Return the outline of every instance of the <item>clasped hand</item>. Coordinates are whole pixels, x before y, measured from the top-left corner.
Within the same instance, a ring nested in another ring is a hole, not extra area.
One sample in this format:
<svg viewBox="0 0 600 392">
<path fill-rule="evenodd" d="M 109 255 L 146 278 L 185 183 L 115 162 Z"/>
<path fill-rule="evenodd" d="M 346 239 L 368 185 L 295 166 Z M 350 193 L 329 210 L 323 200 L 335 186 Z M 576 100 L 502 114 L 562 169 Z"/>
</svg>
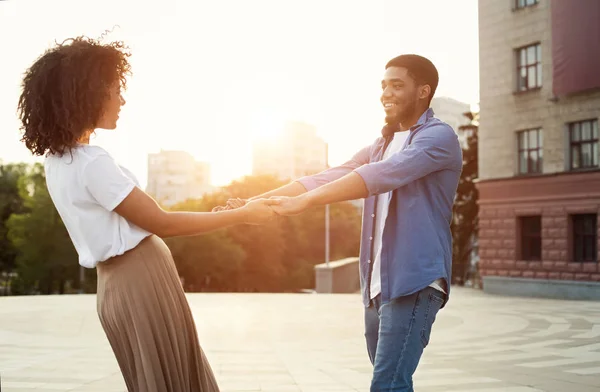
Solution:
<svg viewBox="0 0 600 392">
<path fill-rule="evenodd" d="M 301 196 L 294 197 L 276 196 L 272 197 L 252 200 L 246 200 L 238 198 L 233 199 L 229 199 L 225 206 L 218 206 L 213 209 L 213 212 L 243 208 L 246 210 L 248 216 L 247 223 L 254 224 L 260 224 L 265 223 L 272 219 L 276 215 L 286 216 L 299 214 L 308 208 L 308 200 Z"/>
</svg>

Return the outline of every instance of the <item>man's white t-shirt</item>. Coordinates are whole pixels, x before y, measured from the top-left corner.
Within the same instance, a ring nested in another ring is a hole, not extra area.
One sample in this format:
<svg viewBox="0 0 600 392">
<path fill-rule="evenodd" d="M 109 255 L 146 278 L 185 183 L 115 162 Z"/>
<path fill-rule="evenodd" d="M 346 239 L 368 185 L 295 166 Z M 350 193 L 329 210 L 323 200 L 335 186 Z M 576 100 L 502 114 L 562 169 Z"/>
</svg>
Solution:
<svg viewBox="0 0 600 392">
<path fill-rule="evenodd" d="M 122 254 L 136 246 L 151 233 L 129 222 L 113 210 L 122 202 L 139 183 L 133 173 L 118 165 L 108 153 L 100 147 L 81 144 L 62 156 L 48 155 L 45 159 L 44 163 L 47 186 L 55 206 L 64 223 L 79 256 L 79 264 L 88 268 L 94 268 L 98 263 Z"/>
<path fill-rule="evenodd" d="M 377 295 L 381 293 L 381 259 L 382 239 L 384 227 L 388 212 L 389 206 L 389 202 L 391 198 L 391 191 L 377 196 L 377 208 L 375 212 L 375 232 L 374 237 L 370 240 L 374 241 L 373 246 L 373 253 L 375 256 L 373 263 L 370 285 L 370 296 L 373 300 Z M 403 131 L 394 133 L 394 137 L 388 146 L 381 160 L 385 160 L 395 152 L 402 150 L 410 131 Z M 438 279 L 429 286 L 445 293 L 442 287 L 444 280 Z"/>
</svg>

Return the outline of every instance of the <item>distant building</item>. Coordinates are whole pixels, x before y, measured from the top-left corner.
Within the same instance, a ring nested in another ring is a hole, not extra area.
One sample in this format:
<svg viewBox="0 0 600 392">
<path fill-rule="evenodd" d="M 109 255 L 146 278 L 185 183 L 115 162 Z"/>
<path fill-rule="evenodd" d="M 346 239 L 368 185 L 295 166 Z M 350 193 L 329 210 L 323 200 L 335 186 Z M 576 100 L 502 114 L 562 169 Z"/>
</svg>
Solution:
<svg viewBox="0 0 600 392">
<path fill-rule="evenodd" d="M 469 120 L 464 114 L 471 110 L 470 104 L 465 103 L 448 97 L 434 97 L 431 103 L 431 107 L 434 111 L 436 117 L 443 121 L 452 127 L 453 129 L 459 136 L 461 143 L 465 143 L 465 135 L 459 130 L 460 126 L 468 124 Z"/>
<path fill-rule="evenodd" d="M 600 53 L 598 49 L 600 1 L 479 0 L 480 106 L 479 147 L 479 242 L 480 268 L 486 291 L 494 293 L 585 299 L 600 299 L 600 270 L 598 262 L 598 214 L 600 210 L 599 120 L 600 114 Z"/>
<path fill-rule="evenodd" d="M 204 194 L 212 191 L 212 187 L 210 183 L 210 164 L 196 161 L 189 153 L 182 151 L 168 151 L 162 150 L 158 153 L 148 155 L 148 175 L 147 192 L 155 198 L 160 203 L 166 206 L 170 206 L 188 199 L 200 198 Z"/>
<path fill-rule="evenodd" d="M 285 126 L 282 134 L 278 138 L 253 144 L 253 175 L 272 175 L 282 180 L 293 180 L 303 176 L 317 173 L 327 168 L 327 143 L 317 135 L 315 126 L 299 122 L 289 122 Z"/>
</svg>

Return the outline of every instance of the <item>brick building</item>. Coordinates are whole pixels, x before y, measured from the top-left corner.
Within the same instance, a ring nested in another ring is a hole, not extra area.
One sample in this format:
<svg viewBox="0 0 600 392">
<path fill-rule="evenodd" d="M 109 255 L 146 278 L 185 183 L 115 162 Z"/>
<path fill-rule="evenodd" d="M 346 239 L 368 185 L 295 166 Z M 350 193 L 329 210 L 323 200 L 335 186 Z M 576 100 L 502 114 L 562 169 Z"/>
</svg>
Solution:
<svg viewBox="0 0 600 392">
<path fill-rule="evenodd" d="M 495 293 L 570 298 L 600 298 L 600 270 L 598 266 L 598 213 L 600 209 L 600 177 L 598 147 L 600 102 L 600 0 L 565 1 L 561 0 L 479 0 L 480 76 L 479 188 L 480 196 L 480 228 L 479 235 L 480 269 L 486 291 Z"/>
</svg>

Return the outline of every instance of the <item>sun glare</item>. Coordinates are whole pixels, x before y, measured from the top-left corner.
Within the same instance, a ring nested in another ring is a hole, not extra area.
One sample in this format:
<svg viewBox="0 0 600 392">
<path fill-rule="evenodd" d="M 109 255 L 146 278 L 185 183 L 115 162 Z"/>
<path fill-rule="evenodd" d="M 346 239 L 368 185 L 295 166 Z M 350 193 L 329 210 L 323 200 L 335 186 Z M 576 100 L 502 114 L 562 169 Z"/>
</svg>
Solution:
<svg viewBox="0 0 600 392">
<path fill-rule="evenodd" d="M 263 109 L 254 113 L 252 120 L 252 139 L 255 141 L 273 141 L 281 137 L 285 126 L 285 118 L 283 114 L 272 110 Z"/>
</svg>

